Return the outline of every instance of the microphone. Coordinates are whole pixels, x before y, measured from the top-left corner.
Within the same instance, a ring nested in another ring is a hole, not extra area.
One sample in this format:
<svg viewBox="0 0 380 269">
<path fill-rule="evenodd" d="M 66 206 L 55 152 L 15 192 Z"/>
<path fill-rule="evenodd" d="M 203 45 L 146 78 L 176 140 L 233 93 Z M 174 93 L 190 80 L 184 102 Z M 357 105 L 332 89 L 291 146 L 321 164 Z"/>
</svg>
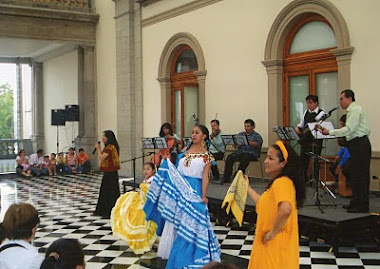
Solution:
<svg viewBox="0 0 380 269">
<path fill-rule="evenodd" d="M 96 146 L 92 152 L 92 154 L 95 154 L 97 149 Z M 102 142 L 99 141 L 96 143 L 100 144 Z"/>
<path fill-rule="evenodd" d="M 331 113 L 339 108 L 339 106 L 337 106 L 333 108 L 327 113 L 330 115 L 331 115 Z"/>
</svg>

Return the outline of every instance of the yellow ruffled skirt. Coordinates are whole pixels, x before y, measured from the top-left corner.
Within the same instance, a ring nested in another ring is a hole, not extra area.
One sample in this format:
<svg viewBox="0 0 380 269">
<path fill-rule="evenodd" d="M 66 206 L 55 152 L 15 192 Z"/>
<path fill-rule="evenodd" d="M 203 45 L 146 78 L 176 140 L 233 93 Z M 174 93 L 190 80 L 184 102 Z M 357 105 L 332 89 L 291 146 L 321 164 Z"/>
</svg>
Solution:
<svg viewBox="0 0 380 269">
<path fill-rule="evenodd" d="M 113 235 L 123 240 L 125 240 L 131 249 L 136 254 L 142 254 L 150 250 L 157 237 L 156 233 L 157 225 L 155 222 L 145 220 L 146 215 L 143 209 L 146 199 L 146 194 L 148 191 L 150 184 L 140 183 L 140 192 L 129 192 L 119 197 L 111 213 L 111 222 Z"/>
</svg>

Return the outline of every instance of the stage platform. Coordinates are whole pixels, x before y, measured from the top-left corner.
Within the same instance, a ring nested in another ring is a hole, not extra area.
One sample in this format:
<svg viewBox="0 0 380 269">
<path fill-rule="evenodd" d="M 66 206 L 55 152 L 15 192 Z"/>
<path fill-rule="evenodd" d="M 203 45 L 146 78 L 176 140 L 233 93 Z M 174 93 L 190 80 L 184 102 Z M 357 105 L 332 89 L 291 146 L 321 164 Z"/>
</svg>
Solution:
<svg viewBox="0 0 380 269">
<path fill-rule="evenodd" d="M 299 209 L 298 215 L 301 237 L 316 241 L 321 241 L 332 246 L 335 253 L 342 243 L 354 243 L 357 238 L 374 238 L 379 241 L 380 207 L 380 193 L 370 192 L 370 213 L 348 213 L 342 206 L 348 204 L 351 199 L 335 194 L 336 198 L 334 198 L 325 190 L 319 188 L 319 199 L 322 206 L 322 211 L 316 204 L 316 192 L 314 188 L 307 187 L 306 201 L 303 208 Z M 217 182 L 211 181 L 208 189 L 209 207 L 211 217 L 217 224 L 230 225 L 234 222 L 233 217 L 220 208 L 230 184 L 225 184 L 221 185 Z M 255 204 L 249 197 L 247 200 L 244 221 L 254 226 L 256 221 Z M 264 192 L 269 182 L 267 179 L 250 178 L 250 185 L 260 194 Z M 128 181 L 125 185 L 132 186 L 134 181 Z M 142 179 L 136 179 L 136 186 L 141 183 Z"/>
</svg>

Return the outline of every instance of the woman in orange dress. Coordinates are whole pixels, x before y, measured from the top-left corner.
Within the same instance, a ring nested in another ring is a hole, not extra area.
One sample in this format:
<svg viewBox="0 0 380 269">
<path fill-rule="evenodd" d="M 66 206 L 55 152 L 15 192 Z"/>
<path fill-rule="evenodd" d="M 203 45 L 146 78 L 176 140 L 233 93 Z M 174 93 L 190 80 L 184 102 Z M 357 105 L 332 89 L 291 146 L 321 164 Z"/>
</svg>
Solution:
<svg viewBox="0 0 380 269">
<path fill-rule="evenodd" d="M 159 134 L 160 137 L 165 137 L 167 142 L 168 148 L 159 150 L 157 153 L 155 153 L 151 160 L 152 163 L 157 167 L 159 167 L 161 163 L 162 159 L 167 159 L 169 156 L 172 163 L 176 163 L 176 159 L 178 155 L 176 151 L 177 144 L 178 145 L 182 145 L 182 140 L 177 137 L 173 132 L 173 128 L 170 123 L 165 123 L 161 126 Z"/>
<path fill-rule="evenodd" d="M 259 195 L 254 189 L 249 186 L 248 190 L 248 194 L 252 200 L 256 203 L 256 211 L 258 215 L 255 236 L 249 264 L 249 269 L 267 269 L 271 268 L 292 269 L 299 268 L 299 239 L 298 226 L 297 207 L 302 206 L 305 196 L 305 187 L 303 178 L 300 174 L 299 158 L 292 148 L 285 145 L 280 141 L 278 141 L 268 149 L 267 157 L 264 163 L 266 173 L 271 176 L 272 180 L 263 194 Z"/>
</svg>

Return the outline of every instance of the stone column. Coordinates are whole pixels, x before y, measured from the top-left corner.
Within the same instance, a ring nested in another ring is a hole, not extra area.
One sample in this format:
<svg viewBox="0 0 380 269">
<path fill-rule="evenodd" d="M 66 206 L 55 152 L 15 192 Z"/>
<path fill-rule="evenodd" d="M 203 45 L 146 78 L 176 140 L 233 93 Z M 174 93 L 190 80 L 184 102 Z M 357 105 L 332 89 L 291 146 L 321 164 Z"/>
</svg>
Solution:
<svg viewBox="0 0 380 269">
<path fill-rule="evenodd" d="M 156 79 L 159 81 L 161 89 L 161 122 L 171 122 L 171 102 L 170 104 L 171 96 L 171 85 L 170 78 L 168 77 L 160 77 Z"/>
<path fill-rule="evenodd" d="M 142 146 L 141 139 L 143 134 L 142 119 L 143 112 L 142 87 L 142 54 L 141 31 L 141 12 L 140 5 L 133 0 L 113 0 L 115 4 L 116 38 L 116 69 L 117 91 L 117 138 L 119 142 L 121 155 L 120 160 L 127 160 L 142 155 Z M 131 176 L 133 172 L 131 163 L 123 163 L 120 175 Z M 137 175 L 142 169 L 142 161 L 136 162 L 136 169 Z"/>
<path fill-rule="evenodd" d="M 272 130 L 273 126 L 279 125 L 283 125 L 283 106 L 282 102 L 283 98 L 282 92 L 283 86 L 283 60 L 270 60 L 268 61 L 264 61 L 262 62 L 266 68 L 268 76 L 268 145 L 272 145 L 278 139 L 276 134 Z"/>
<path fill-rule="evenodd" d="M 207 126 L 207 123 L 205 122 L 206 118 L 205 101 L 205 83 L 207 71 L 196 71 L 193 73 L 197 76 L 198 84 L 198 96 L 199 116 L 198 114 L 199 123 L 204 125 Z"/>
<path fill-rule="evenodd" d="M 82 46 L 78 48 L 78 102 L 80 110 L 79 125 L 79 131 L 78 136 L 75 140 L 76 149 L 84 148 L 85 152 L 89 155 L 92 168 L 98 168 L 98 160 L 97 155 L 92 155 L 91 153 L 97 138 L 96 95 L 95 78 L 95 64 L 94 47 L 88 46 Z"/>
<path fill-rule="evenodd" d="M 331 53 L 335 55 L 336 57 L 338 68 L 338 97 L 339 95 L 342 90 L 351 88 L 351 78 L 350 74 L 351 58 L 354 48 L 355 47 L 346 47 L 348 48 L 343 48 L 335 49 L 331 50 Z"/>
<path fill-rule="evenodd" d="M 43 85 L 43 64 L 38 62 L 33 62 L 32 65 L 32 135 L 31 137 L 33 145 L 33 150 L 36 151 L 40 148 L 44 148 L 45 143 L 44 130 L 44 118 Z"/>
<path fill-rule="evenodd" d="M 23 102 L 22 75 L 22 71 L 21 64 L 18 62 L 16 65 L 16 74 L 17 86 L 16 93 L 14 101 L 16 102 L 17 112 L 16 114 L 17 122 L 14 134 L 14 138 L 17 139 L 23 139 Z"/>
</svg>

